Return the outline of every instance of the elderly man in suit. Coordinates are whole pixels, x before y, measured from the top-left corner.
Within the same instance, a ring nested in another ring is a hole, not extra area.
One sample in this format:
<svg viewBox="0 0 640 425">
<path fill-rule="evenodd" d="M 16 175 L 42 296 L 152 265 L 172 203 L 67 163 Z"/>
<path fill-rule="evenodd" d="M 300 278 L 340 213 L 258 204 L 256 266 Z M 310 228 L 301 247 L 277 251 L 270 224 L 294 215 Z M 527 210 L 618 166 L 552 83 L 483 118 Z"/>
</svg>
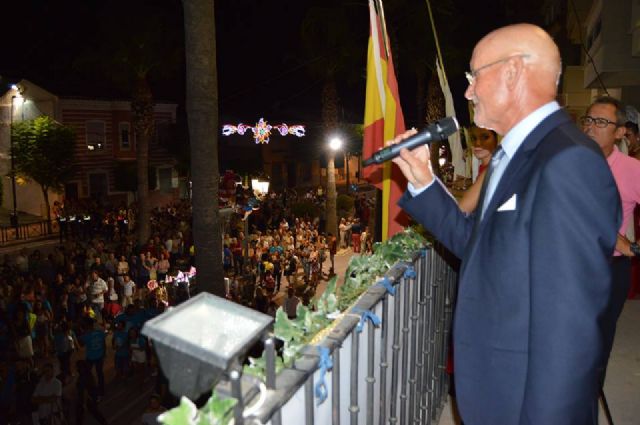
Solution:
<svg viewBox="0 0 640 425">
<path fill-rule="evenodd" d="M 495 152 L 474 213 L 465 214 L 430 170 L 428 149 L 403 150 L 395 161 L 410 183 L 399 204 L 462 260 L 453 334 L 457 398 L 462 418 L 467 425 L 573 425 L 596 424 L 599 381 L 607 355 L 607 342 L 612 330 L 607 319 L 612 291 L 610 264 L 620 222 L 620 203 L 616 185 L 606 161 L 597 144 L 583 134 L 555 101 L 561 65 L 558 48 L 545 31 L 535 25 L 519 24 L 497 29 L 483 38 L 474 49 L 467 75 L 469 86 L 465 95 L 475 105 L 475 123 L 505 136 Z"/>
</svg>

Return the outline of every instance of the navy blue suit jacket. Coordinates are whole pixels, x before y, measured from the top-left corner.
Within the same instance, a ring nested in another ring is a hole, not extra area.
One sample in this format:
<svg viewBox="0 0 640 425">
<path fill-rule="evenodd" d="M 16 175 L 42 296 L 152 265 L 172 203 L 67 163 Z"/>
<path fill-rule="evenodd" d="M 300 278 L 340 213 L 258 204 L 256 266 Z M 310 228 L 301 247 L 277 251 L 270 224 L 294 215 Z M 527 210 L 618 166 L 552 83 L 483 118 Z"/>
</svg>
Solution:
<svg viewBox="0 0 640 425">
<path fill-rule="evenodd" d="M 456 391 L 462 417 L 466 425 L 574 425 L 597 424 L 597 402 L 600 376 L 608 354 L 605 341 L 612 331 L 605 320 L 612 291 L 609 261 L 613 251 L 620 222 L 621 207 L 615 182 L 600 148 L 574 126 L 566 112 L 560 110 L 547 117 L 530 133 L 511 160 L 501 179 L 481 221 L 478 214 L 464 215 L 439 181 L 414 198 L 406 192 L 398 204 L 462 260 L 453 329 Z M 517 202 L 514 210 L 497 211 L 514 194 Z M 479 212 L 484 198 L 484 188 L 477 207 Z"/>
</svg>

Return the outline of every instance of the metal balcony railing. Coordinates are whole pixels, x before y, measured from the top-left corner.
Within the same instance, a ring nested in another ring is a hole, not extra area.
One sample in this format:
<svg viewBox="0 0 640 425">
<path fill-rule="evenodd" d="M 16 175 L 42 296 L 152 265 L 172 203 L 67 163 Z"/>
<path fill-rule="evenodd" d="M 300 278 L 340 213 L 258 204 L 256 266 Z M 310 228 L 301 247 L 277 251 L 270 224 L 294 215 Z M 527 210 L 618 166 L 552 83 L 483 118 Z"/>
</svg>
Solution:
<svg viewBox="0 0 640 425">
<path fill-rule="evenodd" d="M 259 390 L 244 388 L 248 381 L 244 382 L 240 403 L 236 407 L 236 422 L 282 425 L 345 424 L 437 424 L 448 390 L 448 377 L 445 369 L 449 344 L 450 327 L 457 274 L 432 247 L 419 252 L 412 262 L 396 264 L 379 284 L 374 284 L 337 322 L 321 339 L 318 345 L 307 346 L 292 368 L 284 369 L 276 377 L 267 375 L 267 389 L 258 397 Z M 273 349 L 270 355 L 266 362 L 274 362 Z"/>
<path fill-rule="evenodd" d="M 0 245 L 3 245 L 14 242 L 30 240 L 59 234 L 59 224 L 55 221 L 48 222 L 46 219 L 41 221 L 22 224 L 16 226 L 0 226 Z"/>
</svg>

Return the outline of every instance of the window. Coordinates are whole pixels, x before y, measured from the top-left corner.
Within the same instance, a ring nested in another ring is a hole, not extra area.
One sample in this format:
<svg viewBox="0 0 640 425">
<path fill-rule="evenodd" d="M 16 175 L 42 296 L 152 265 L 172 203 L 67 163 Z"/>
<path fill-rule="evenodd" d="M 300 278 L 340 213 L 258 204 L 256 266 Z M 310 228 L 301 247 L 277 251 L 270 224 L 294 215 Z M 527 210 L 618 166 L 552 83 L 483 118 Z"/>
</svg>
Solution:
<svg viewBox="0 0 640 425">
<path fill-rule="evenodd" d="M 121 150 L 131 150 L 131 141 L 130 122 L 120 122 L 118 126 L 119 141 L 119 145 Z"/>
<path fill-rule="evenodd" d="M 105 131 L 105 125 L 104 121 L 86 121 L 86 135 L 87 147 L 90 151 L 99 150 L 104 148 L 106 142 Z"/>
</svg>

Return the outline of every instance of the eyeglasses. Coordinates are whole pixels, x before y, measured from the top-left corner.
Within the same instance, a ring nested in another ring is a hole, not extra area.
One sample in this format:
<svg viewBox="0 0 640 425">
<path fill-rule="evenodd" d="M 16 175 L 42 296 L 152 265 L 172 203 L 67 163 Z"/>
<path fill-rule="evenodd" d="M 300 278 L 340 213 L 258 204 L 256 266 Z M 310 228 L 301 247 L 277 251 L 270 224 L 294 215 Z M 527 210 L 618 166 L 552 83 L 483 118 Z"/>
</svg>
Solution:
<svg viewBox="0 0 640 425">
<path fill-rule="evenodd" d="M 498 60 L 482 66 L 476 69 L 465 72 L 465 75 L 469 85 L 473 85 L 478 74 L 482 70 L 498 64 L 503 63 L 513 58 L 520 57 L 524 58 L 529 57 L 529 54 L 516 54 Z"/>
<path fill-rule="evenodd" d="M 583 127 L 594 125 L 598 128 L 605 128 L 609 125 L 613 125 L 618 127 L 618 124 L 605 118 L 599 118 L 588 116 L 583 116 L 580 118 L 580 122 Z"/>
</svg>

